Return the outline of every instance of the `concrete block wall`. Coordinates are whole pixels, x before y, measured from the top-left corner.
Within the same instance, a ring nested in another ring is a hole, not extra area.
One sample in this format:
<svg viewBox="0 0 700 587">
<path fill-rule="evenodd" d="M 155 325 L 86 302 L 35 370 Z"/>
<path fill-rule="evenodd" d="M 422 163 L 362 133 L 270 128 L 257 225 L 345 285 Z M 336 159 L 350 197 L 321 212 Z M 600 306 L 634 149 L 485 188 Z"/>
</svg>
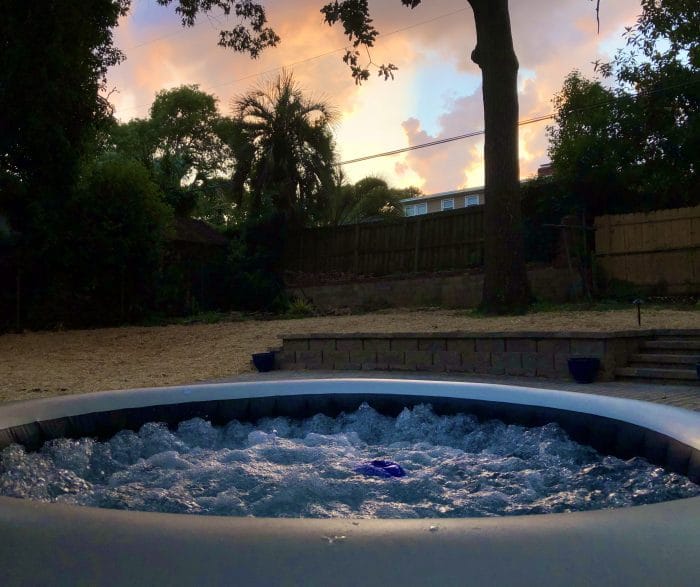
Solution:
<svg viewBox="0 0 700 587">
<path fill-rule="evenodd" d="M 437 306 L 448 308 L 466 308 L 478 306 L 481 301 L 483 286 L 483 274 L 445 274 L 390 277 L 321 285 L 312 285 L 301 287 L 290 286 L 290 294 L 310 300 L 318 309 L 327 310 L 341 308 L 360 309 L 394 307 L 414 307 Z M 572 286 L 571 276 L 568 270 L 549 267 L 528 270 L 528 275 L 533 293 L 541 301 L 562 302 L 567 300 Z"/>
<path fill-rule="evenodd" d="M 331 334 L 284 335 L 282 348 L 276 355 L 276 368 L 288 370 L 377 370 L 453 372 L 524 376 L 564 379 L 570 378 L 567 362 L 569 357 L 590 356 L 601 358 L 601 365 L 598 380 L 613 380 L 615 367 L 625 366 L 629 355 L 636 352 L 642 340 L 649 337 L 649 333 L 636 331 L 608 333 L 550 333 L 540 332 L 471 334 L 467 333 Z"/>
</svg>

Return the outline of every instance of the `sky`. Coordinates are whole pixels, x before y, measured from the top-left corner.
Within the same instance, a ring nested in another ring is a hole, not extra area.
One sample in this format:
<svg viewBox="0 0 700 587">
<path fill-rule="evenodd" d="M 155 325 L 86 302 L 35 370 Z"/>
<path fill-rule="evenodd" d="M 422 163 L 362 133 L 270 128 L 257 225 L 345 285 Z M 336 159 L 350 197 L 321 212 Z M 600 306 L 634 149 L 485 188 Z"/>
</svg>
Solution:
<svg viewBox="0 0 700 587">
<path fill-rule="evenodd" d="M 237 24 L 235 17 L 202 16 L 194 27 L 183 29 L 173 7 L 161 7 L 153 0 L 133 0 L 131 10 L 115 30 L 115 44 L 128 56 L 125 62 L 109 70 L 107 88 L 118 119 L 146 118 L 156 92 L 186 84 L 197 84 L 200 89 L 216 96 L 221 114 L 231 115 L 231 100 L 276 77 L 283 67 L 293 72 L 295 78 L 310 97 L 325 99 L 341 114 L 333 130 L 340 162 L 482 130 L 481 71 L 470 59 L 476 38 L 472 11 L 466 0 L 425 0 L 414 10 L 403 7 L 399 0 L 370 0 L 371 13 L 380 36 L 370 55 L 373 63 L 393 63 L 399 68 L 393 81 L 373 76 L 357 87 L 341 58 L 348 43 L 340 26 L 328 27 L 319 11 L 325 0 L 265 0 L 269 23 L 283 40 L 278 47 L 267 50 L 256 60 L 217 45 L 218 31 Z M 624 42 L 624 27 L 632 25 L 640 11 L 640 0 L 602 0 L 599 34 L 592 0 L 510 0 L 510 8 L 515 48 L 520 64 L 519 85 L 520 121 L 552 113 L 552 96 L 561 89 L 565 76 L 575 68 L 593 78 L 593 61 L 609 59 Z M 369 175 L 383 177 L 392 187 L 416 187 L 429 194 L 483 185 L 483 135 L 342 167 L 348 179 L 353 182 Z M 538 167 L 547 161 L 546 121 L 520 127 L 520 166 L 522 179 L 535 175 Z"/>
</svg>

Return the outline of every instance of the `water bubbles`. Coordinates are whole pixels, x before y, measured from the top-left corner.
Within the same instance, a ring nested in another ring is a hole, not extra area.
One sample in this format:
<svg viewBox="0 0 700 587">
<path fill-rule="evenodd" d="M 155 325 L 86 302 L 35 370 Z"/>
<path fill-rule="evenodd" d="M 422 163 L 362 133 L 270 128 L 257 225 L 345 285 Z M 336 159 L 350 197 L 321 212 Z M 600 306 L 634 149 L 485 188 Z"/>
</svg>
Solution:
<svg viewBox="0 0 700 587">
<path fill-rule="evenodd" d="M 325 540 L 330 544 L 341 543 L 346 541 L 347 537 L 344 535 L 338 535 L 328 536 L 324 535 L 323 538 Z"/>
<path fill-rule="evenodd" d="M 58 439 L 47 443 L 39 452 L 29 453 L 15 444 L 0 452 L 0 495 L 112 508 L 216 515 L 338 518 L 434 518 L 531 514 L 627 506 L 699 495 L 700 488 L 681 476 L 664 471 L 637 457 L 625 461 L 596 453 L 571 441 L 556 423 L 529 429 L 496 421 L 478 422 L 472 415 L 437 416 L 427 404 L 404 409 L 395 419 L 381 414 L 365 403 L 355 412 L 332 418 L 319 414 L 305 420 L 267 418 L 253 424 L 233 421 L 220 428 L 198 417 L 181 423 L 173 431 L 162 423 L 148 423 L 138 431 L 121 431 L 108 441 Z M 409 473 L 405 477 L 390 479 L 355 474 L 354 467 L 372 461 L 394 461 Z M 333 544 L 344 540 L 343 534 L 323 537 Z"/>
</svg>

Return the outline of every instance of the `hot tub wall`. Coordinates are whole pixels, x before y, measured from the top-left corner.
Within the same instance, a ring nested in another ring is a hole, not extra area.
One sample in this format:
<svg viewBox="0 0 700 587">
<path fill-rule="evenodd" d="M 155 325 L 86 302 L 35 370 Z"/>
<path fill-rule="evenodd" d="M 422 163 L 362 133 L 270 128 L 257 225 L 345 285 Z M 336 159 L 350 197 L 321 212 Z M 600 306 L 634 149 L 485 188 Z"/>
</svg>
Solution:
<svg viewBox="0 0 700 587">
<path fill-rule="evenodd" d="M 693 482 L 700 483 L 700 451 L 669 436 L 625 421 L 602 416 L 549 407 L 433 395 L 414 395 L 345 393 L 341 394 L 320 394 L 252 397 L 168 404 L 134 408 L 117 409 L 35 421 L 0 429 L 0 449 L 16 442 L 36 451 L 47 440 L 62 437 L 87 437 L 108 438 L 123 429 L 137 430 L 147 422 L 159 421 L 175 427 L 181 421 L 196 417 L 207 419 L 217 426 L 234 419 L 253 422 L 264 417 L 280 416 L 302 418 L 321 413 L 333 417 L 342 412 L 355 411 L 364 401 L 383 414 L 395 416 L 404 408 L 423 403 L 432 405 L 437 414 L 470 413 L 481 420 L 498 419 L 510 424 L 529 426 L 539 426 L 556 421 L 577 442 L 592 446 L 600 452 L 626 459 L 636 456 L 645 457 L 651 462 L 672 471 L 688 476 Z"/>
</svg>

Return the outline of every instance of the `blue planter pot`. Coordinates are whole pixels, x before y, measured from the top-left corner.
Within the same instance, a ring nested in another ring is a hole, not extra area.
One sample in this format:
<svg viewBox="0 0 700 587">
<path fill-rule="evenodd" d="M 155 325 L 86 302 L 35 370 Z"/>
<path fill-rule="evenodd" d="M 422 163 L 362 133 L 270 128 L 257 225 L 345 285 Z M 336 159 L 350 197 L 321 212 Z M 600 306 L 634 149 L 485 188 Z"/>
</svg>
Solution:
<svg viewBox="0 0 700 587">
<path fill-rule="evenodd" d="M 578 383 L 588 384 L 594 382 L 600 367 L 600 359 L 596 357 L 574 357 L 568 359 L 568 365 L 569 371 L 575 381 Z"/>
<path fill-rule="evenodd" d="M 275 352 L 264 352 L 262 353 L 258 353 L 252 354 L 253 363 L 256 368 L 259 372 L 266 372 L 270 371 L 274 369 L 274 362 Z"/>
</svg>

